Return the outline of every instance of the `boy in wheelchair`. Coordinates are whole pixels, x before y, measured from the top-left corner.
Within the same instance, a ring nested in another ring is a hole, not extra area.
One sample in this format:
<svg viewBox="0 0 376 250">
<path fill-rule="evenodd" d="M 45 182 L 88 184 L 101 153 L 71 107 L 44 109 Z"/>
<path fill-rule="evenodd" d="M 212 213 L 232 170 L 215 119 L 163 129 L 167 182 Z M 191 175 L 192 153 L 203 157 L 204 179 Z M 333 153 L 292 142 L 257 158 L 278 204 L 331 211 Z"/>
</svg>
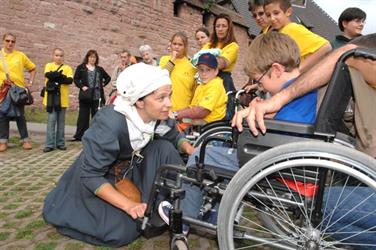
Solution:
<svg viewBox="0 0 376 250">
<path fill-rule="evenodd" d="M 246 70 L 250 77 L 258 84 L 273 95 L 290 85 L 299 75 L 300 52 L 297 45 L 289 36 L 276 32 L 270 32 L 266 34 L 258 36 L 252 43 L 249 48 L 247 58 L 247 66 Z M 304 123 L 312 123 L 315 121 L 317 97 L 317 92 L 314 90 L 284 106 L 279 112 L 274 115 L 274 119 Z M 184 216 L 206 220 L 216 225 L 217 218 L 217 214 L 214 209 L 211 213 L 204 214 L 200 213 L 203 197 L 202 192 L 198 186 L 184 183 L 183 188 L 185 191 L 185 198 L 181 200 L 181 209 Z M 205 157 L 205 163 L 220 168 L 236 172 L 239 168 L 237 153 L 233 148 L 219 147 L 207 147 Z M 173 206 L 167 201 L 162 201 L 158 207 L 158 211 L 162 219 L 169 225 L 169 213 Z M 194 166 L 198 151 L 188 159 L 187 166 Z M 188 225 L 183 224 L 183 233 L 187 234 L 189 229 Z"/>
<path fill-rule="evenodd" d="M 196 89 L 193 98 L 189 107 L 184 109 L 179 110 L 172 112 L 173 118 L 181 122 L 178 127 L 183 130 L 192 124 L 204 124 L 224 119 L 226 112 L 226 108 L 227 96 L 223 84 L 223 80 L 217 76 L 218 72 L 218 65 L 216 57 L 208 52 L 200 56 L 197 63 L 198 72 L 202 82 Z M 190 122 L 186 122 L 187 119 Z"/>
</svg>

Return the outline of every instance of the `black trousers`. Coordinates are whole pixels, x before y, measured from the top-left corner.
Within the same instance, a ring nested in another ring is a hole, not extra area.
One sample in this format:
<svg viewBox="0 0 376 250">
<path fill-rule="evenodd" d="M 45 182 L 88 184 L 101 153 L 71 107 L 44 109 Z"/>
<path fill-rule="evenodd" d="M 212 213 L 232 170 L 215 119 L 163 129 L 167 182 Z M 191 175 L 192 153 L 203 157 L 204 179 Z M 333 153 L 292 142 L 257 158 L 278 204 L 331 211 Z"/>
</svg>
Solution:
<svg viewBox="0 0 376 250">
<path fill-rule="evenodd" d="M 85 102 L 79 102 L 79 113 L 77 121 L 77 126 L 75 135 L 73 137 L 79 140 L 81 140 L 82 137 L 85 131 L 89 128 L 90 122 L 90 113 L 92 119 L 98 110 L 99 105 L 99 101 L 97 100 L 93 100 L 93 101 L 89 103 Z"/>
</svg>

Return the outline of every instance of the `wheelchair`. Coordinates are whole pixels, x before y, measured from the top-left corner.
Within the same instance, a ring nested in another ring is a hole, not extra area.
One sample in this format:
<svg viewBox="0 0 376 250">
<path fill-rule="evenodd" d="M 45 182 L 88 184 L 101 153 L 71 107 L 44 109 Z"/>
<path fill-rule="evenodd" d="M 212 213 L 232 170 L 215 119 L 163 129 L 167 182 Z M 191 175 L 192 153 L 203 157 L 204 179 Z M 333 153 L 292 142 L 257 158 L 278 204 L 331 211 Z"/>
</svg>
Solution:
<svg viewBox="0 0 376 250">
<path fill-rule="evenodd" d="M 354 148 L 354 138 L 348 135 L 342 125 L 342 118 L 352 94 L 352 87 L 348 68 L 344 61 L 352 55 L 376 60 L 376 52 L 359 49 L 355 49 L 344 54 L 338 62 L 318 112 L 316 123 L 312 125 L 272 120 L 266 120 L 268 132 L 255 138 L 247 129 L 239 135 L 231 129 L 231 147 L 237 150 L 240 168 L 238 171 L 225 169 L 205 163 L 206 146 L 213 140 L 223 140 L 222 136 L 208 135 L 201 145 L 199 156 L 193 166 L 186 166 L 165 165 L 159 169 L 141 228 L 146 232 L 152 226 L 153 216 L 159 216 L 154 213 L 159 194 L 164 194 L 172 201 L 174 207 L 170 215 L 170 219 L 171 249 L 188 249 L 187 237 L 182 233 L 182 224 L 186 223 L 217 235 L 219 249 L 376 249 L 376 160 Z M 217 224 L 185 216 L 181 211 L 180 202 L 186 193 L 182 188 L 183 181 L 199 186 L 203 194 L 203 199 L 200 214 L 206 214 L 219 203 Z"/>
<path fill-rule="evenodd" d="M 233 117 L 236 111 L 240 108 L 244 108 L 244 105 L 240 101 L 240 97 L 245 96 L 249 96 L 250 100 L 256 97 L 256 90 L 250 93 L 246 93 L 244 89 L 241 89 L 237 91 L 231 91 L 227 92 L 228 99 L 226 107 L 226 117 L 222 120 L 213 122 L 203 125 L 193 126 L 191 130 L 187 133 L 186 137 L 191 143 L 195 147 L 199 147 L 208 136 L 215 136 L 222 137 L 226 140 L 223 140 L 225 143 L 232 140 L 232 134 L 231 121 L 230 117 Z"/>
</svg>

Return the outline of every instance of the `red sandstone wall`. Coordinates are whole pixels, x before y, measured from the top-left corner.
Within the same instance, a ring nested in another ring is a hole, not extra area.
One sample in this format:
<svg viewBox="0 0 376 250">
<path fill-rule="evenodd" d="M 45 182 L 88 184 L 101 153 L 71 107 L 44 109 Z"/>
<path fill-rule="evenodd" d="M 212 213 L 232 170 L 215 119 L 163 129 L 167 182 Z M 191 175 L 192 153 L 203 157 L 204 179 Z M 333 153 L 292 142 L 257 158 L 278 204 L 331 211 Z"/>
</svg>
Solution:
<svg viewBox="0 0 376 250">
<path fill-rule="evenodd" d="M 75 68 L 82 60 L 88 49 L 96 49 L 100 57 L 100 63 L 110 75 L 117 60 L 117 52 L 124 48 L 130 50 L 133 55 L 138 55 L 138 47 L 143 44 L 149 44 L 154 50 L 157 57 L 165 54 L 168 42 L 173 33 L 180 31 L 186 32 L 189 37 L 190 48 L 189 52 L 192 56 L 198 49 L 194 37 L 194 32 L 202 23 L 202 16 L 199 10 L 186 5 L 182 6 L 179 12 L 179 17 L 173 17 L 173 1 L 151 0 L 52 0 L 46 1 L 40 0 L 1 0 L 0 17 L 0 32 L 1 36 L 6 32 L 13 32 L 17 37 L 17 43 L 16 48 L 27 54 L 38 67 L 37 79 L 34 87 L 36 104 L 40 105 L 39 92 L 43 84 L 43 66 L 51 60 L 52 49 L 59 46 L 65 50 L 65 62 Z M 235 83 L 239 88 L 247 79 L 243 72 L 243 66 L 244 56 L 248 42 L 248 37 L 244 28 L 237 26 L 235 30 L 237 39 L 241 48 L 239 60 L 234 72 Z M 71 106 L 74 110 L 77 106 L 77 87 L 71 86 Z"/>
</svg>

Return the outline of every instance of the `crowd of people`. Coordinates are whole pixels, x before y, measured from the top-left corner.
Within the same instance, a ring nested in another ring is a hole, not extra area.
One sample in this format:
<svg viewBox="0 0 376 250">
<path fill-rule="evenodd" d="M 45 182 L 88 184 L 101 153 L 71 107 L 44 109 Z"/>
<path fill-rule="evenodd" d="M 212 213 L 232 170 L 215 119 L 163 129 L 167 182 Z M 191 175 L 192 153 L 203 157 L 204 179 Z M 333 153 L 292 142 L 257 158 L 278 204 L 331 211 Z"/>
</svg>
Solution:
<svg viewBox="0 0 376 250">
<path fill-rule="evenodd" d="M 119 63 L 115 66 L 111 77 L 99 64 L 98 52 L 90 49 L 74 72 L 70 66 L 64 64 L 64 50 L 56 47 L 52 52 L 52 62 L 45 64 L 45 86 L 41 94 L 48 116 L 45 146 L 43 151 L 47 153 L 55 149 L 66 150 L 64 130 L 66 110 L 69 106 L 69 87 L 73 82 L 78 89 L 79 113 L 77 121 L 77 130 L 71 141 L 81 141 L 83 149 L 79 157 L 61 178 L 57 185 L 46 198 L 43 210 L 44 219 L 56 227 L 59 232 L 70 237 L 94 244 L 114 247 L 128 244 L 140 236 L 135 219 L 143 217 L 156 170 L 161 164 L 183 164 L 179 151 L 189 155 L 188 164 L 194 161 L 195 150 L 180 132 L 185 128 L 182 124 L 200 120 L 206 123 L 226 119 L 227 92 L 236 90 L 231 73 L 236 65 L 241 44 L 237 42 L 231 17 L 225 14 L 218 14 L 214 19 L 212 33 L 203 27 L 196 30 L 194 36 L 201 49 L 191 58 L 188 54 L 188 36 L 183 32 L 176 32 L 170 39 L 168 54 L 156 59 L 150 45 L 142 45 L 139 49 L 142 62 L 136 63 L 129 50 L 119 52 Z M 236 113 L 231 122 L 241 131 L 244 118 L 248 122 L 252 132 L 257 136 L 256 122 L 261 130 L 265 134 L 264 117 L 295 122 L 314 123 L 316 118 L 317 88 L 328 82 L 337 59 L 345 52 L 358 46 L 376 48 L 376 34 L 361 36 L 366 16 L 360 8 L 347 8 L 340 17 L 338 25 L 342 33 L 330 42 L 301 25 L 291 21 L 292 8 L 289 0 L 250 0 L 249 9 L 261 31 L 248 48 L 246 59 L 246 72 L 250 80 L 246 88 L 252 89 L 257 88 L 271 95 L 268 99 L 256 98 L 244 109 Z M 7 32 L 3 37 L 3 46 L 0 56 L 0 102 L 7 97 L 6 87 L 15 84 L 21 87 L 32 86 L 37 68 L 26 55 L 14 49 L 17 36 Z M 28 136 L 23 105 L 17 107 L 20 111 L 18 116 L 12 118 L 0 109 L 0 152 L 6 151 L 9 137 L 9 120 L 16 120 L 25 151 L 32 148 Z M 186 185 L 186 198 L 182 200 L 182 210 L 187 215 L 198 216 L 200 189 Z M 122 195 L 115 187 L 115 179 L 120 175 L 129 178 L 141 193 L 140 201 L 134 201 Z M 374 63 L 350 57 L 347 63 L 361 72 L 368 84 L 374 88 L 376 84 Z M 117 93 L 112 105 L 105 105 L 104 89 L 109 83 Z M 238 169 L 236 155 L 220 153 L 224 158 L 223 163 Z M 168 213 L 172 205 L 163 200 L 160 204 L 161 217 L 168 223 Z M 24 69 L 30 73 L 28 84 L 24 82 Z M 206 153 L 216 155 L 222 150 L 213 148 Z M 126 162 L 126 167 L 118 169 L 119 162 Z M 369 141 L 370 146 L 374 147 L 374 141 Z"/>
</svg>

